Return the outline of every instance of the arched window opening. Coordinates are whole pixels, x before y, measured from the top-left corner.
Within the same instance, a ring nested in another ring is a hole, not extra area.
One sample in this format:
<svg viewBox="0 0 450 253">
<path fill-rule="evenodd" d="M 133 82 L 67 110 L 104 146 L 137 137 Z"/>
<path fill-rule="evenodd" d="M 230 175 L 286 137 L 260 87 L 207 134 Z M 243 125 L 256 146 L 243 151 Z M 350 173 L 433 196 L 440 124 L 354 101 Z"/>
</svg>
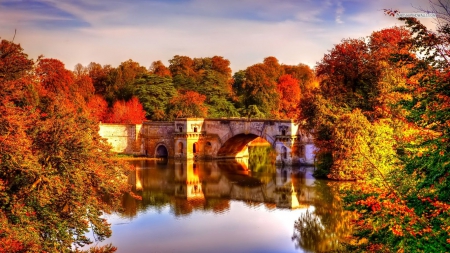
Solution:
<svg viewBox="0 0 450 253">
<path fill-rule="evenodd" d="M 194 132 L 197 132 L 197 127 L 194 127 Z"/>
<path fill-rule="evenodd" d="M 198 151 L 197 143 L 194 143 L 193 146 L 193 153 L 197 153 Z"/>
<path fill-rule="evenodd" d="M 179 132 L 183 132 L 183 127 L 180 126 L 179 128 Z"/>
<path fill-rule="evenodd" d="M 180 142 L 178 144 L 178 153 L 183 154 L 183 144 L 184 143 Z"/>
<path fill-rule="evenodd" d="M 282 131 L 282 135 L 285 136 L 286 134 L 286 130 L 283 129 Z"/>
</svg>

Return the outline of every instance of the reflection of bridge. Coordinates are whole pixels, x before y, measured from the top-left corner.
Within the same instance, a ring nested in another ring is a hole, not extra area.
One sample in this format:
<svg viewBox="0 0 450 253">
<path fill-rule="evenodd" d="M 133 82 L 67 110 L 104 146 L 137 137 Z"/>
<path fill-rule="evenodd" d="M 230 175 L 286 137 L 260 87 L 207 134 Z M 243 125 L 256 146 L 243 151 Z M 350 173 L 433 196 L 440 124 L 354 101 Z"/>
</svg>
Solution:
<svg viewBox="0 0 450 253">
<path fill-rule="evenodd" d="M 157 191 L 164 192 L 168 195 L 183 199 L 189 201 L 200 203 L 206 199 L 226 199 L 241 200 L 246 202 L 261 203 L 279 208 L 295 208 L 304 207 L 310 204 L 314 198 L 315 194 L 311 186 L 314 179 L 307 179 L 301 173 L 293 173 L 292 168 L 277 168 L 274 177 L 274 173 L 266 173 L 269 178 L 265 180 L 257 177 L 252 177 L 249 170 L 247 170 L 239 163 L 230 161 L 222 162 L 198 162 L 191 159 L 184 161 L 175 161 L 174 170 L 154 170 L 146 168 L 144 162 L 136 164 L 136 172 L 130 179 L 132 184 L 140 191 Z"/>
<path fill-rule="evenodd" d="M 291 120 L 225 119 L 186 118 L 188 119 L 178 119 L 173 122 L 146 122 L 137 125 L 117 124 L 100 124 L 100 135 L 107 139 L 115 152 L 145 155 L 152 157 L 196 158 L 205 159 L 240 157 L 248 155 L 248 144 L 259 137 L 267 141 L 277 153 L 276 162 L 286 164 L 306 163 L 312 164 L 314 160 L 313 152 L 314 148 L 310 135 L 301 129 Z"/>
</svg>

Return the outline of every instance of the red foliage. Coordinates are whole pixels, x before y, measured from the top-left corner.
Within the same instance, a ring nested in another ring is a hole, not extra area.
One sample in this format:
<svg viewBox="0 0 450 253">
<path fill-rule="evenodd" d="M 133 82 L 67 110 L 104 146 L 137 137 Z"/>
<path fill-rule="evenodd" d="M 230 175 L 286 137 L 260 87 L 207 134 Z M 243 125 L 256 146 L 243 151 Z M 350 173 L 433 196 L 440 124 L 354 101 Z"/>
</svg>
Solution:
<svg viewBox="0 0 450 253">
<path fill-rule="evenodd" d="M 132 97 L 132 99 L 126 102 L 122 101 L 118 101 L 114 103 L 112 110 L 109 115 L 106 121 L 109 123 L 116 123 L 137 124 L 141 124 L 145 119 L 145 112 L 142 105 L 136 97 Z"/>
<path fill-rule="evenodd" d="M 108 113 L 108 105 L 104 98 L 100 95 L 96 95 L 91 98 L 87 104 L 88 109 L 91 115 L 101 122 L 105 122 L 107 121 Z"/>
<path fill-rule="evenodd" d="M 73 73 L 65 68 L 63 63 L 61 61 L 54 59 L 40 59 L 36 69 L 36 73 L 44 90 L 40 91 L 48 92 L 58 94 L 69 94 L 70 87 L 73 85 L 74 81 Z"/>
<path fill-rule="evenodd" d="M 294 78 L 290 75 L 283 75 L 278 79 L 277 88 L 278 92 L 280 95 L 279 107 L 278 116 L 282 118 L 296 118 L 299 112 L 299 108 L 298 106 L 300 99 L 300 89 L 298 80 Z"/>
</svg>

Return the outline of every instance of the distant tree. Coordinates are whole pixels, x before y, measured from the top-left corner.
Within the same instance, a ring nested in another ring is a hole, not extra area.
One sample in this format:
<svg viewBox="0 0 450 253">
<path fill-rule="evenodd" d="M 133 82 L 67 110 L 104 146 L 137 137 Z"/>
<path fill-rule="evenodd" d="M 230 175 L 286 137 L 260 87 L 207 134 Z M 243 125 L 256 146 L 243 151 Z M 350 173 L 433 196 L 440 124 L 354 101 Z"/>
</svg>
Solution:
<svg viewBox="0 0 450 253">
<path fill-rule="evenodd" d="M 194 61 L 189 57 L 185 56 L 175 55 L 171 60 L 169 60 L 170 66 L 169 64 L 169 69 L 173 77 L 179 75 L 187 77 L 193 77 L 197 74 L 195 74 L 194 65 Z"/>
<path fill-rule="evenodd" d="M 282 65 L 285 74 L 289 74 L 290 75 L 294 78 L 298 80 L 299 87 L 302 92 L 307 92 L 311 90 L 315 87 L 315 74 L 313 70 L 307 65 L 303 64 L 300 64 L 296 65 Z"/>
<path fill-rule="evenodd" d="M 208 108 L 204 105 L 204 101 L 205 101 L 207 97 L 194 91 L 186 91 L 182 93 L 178 92 L 176 96 L 172 98 L 169 104 L 169 113 L 170 119 L 182 118 L 189 117 L 207 117 L 208 113 Z"/>
<path fill-rule="evenodd" d="M 170 77 L 162 77 L 155 75 L 146 75 L 136 81 L 134 94 L 138 97 L 144 108 L 146 112 L 149 119 L 156 120 L 168 120 L 168 116 L 167 113 L 170 100 L 176 95 L 176 91 Z"/>
<path fill-rule="evenodd" d="M 278 117 L 284 118 L 288 118 L 292 119 L 297 117 L 299 112 L 299 107 L 298 107 L 300 99 L 301 93 L 298 80 L 294 78 L 290 75 L 287 74 L 282 76 L 278 79 L 277 88 L 280 97 L 279 100 Z"/>
<path fill-rule="evenodd" d="M 93 96 L 95 92 L 95 88 L 93 84 L 92 78 L 89 76 L 87 68 L 83 67 L 81 64 L 77 64 L 74 71 L 73 71 L 75 83 L 72 87 L 72 92 L 78 93 L 87 101 Z"/>
<path fill-rule="evenodd" d="M 87 108 L 90 113 L 97 121 L 102 122 L 107 122 L 108 120 L 108 116 L 109 110 L 108 105 L 106 101 L 102 96 L 98 95 L 93 95 L 95 96 L 92 96 L 87 104 Z"/>
<path fill-rule="evenodd" d="M 112 67 L 108 65 L 102 67 L 99 63 L 91 62 L 87 67 L 88 74 L 89 76 L 92 80 L 95 90 L 95 94 L 99 94 L 103 96 L 107 95 L 106 94 L 107 87 L 111 85 L 112 81 L 109 76 L 110 71 L 111 73 Z"/>
<path fill-rule="evenodd" d="M 159 60 L 158 61 L 154 61 L 150 67 L 149 70 L 150 73 L 161 77 L 171 77 L 171 73 L 169 69 Z"/>
<path fill-rule="evenodd" d="M 54 59 L 40 58 L 37 65 L 36 72 L 39 82 L 42 86 L 45 91 L 54 94 L 52 95 L 60 94 L 64 95 L 69 94 L 70 88 L 74 83 L 74 77 L 72 72 L 66 69 L 64 65 L 61 61 Z"/>
<path fill-rule="evenodd" d="M 248 109 L 250 105 L 255 105 L 264 114 L 268 117 L 274 117 L 278 110 L 279 96 L 277 92 L 277 85 L 276 85 L 278 78 L 282 75 L 283 71 L 277 59 L 273 57 L 266 57 L 263 63 L 256 64 L 249 67 L 245 70 L 245 78 L 235 79 L 234 80 L 239 82 L 238 84 L 234 84 L 233 86 L 237 92 L 238 97 L 241 99 L 240 104 L 245 108 L 244 110 Z"/>
<path fill-rule="evenodd" d="M 107 122 L 112 123 L 138 124 L 141 124 L 145 119 L 145 112 L 142 105 L 136 97 L 131 97 L 133 98 L 126 102 L 119 100 L 115 102 L 108 117 Z"/>
</svg>

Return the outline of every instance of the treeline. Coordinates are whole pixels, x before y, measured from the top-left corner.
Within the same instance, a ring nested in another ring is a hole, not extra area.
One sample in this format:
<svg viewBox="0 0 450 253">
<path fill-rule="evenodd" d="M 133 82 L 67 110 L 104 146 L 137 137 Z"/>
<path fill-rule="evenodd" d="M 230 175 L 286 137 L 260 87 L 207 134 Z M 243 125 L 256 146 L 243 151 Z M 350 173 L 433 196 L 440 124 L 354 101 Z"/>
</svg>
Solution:
<svg viewBox="0 0 450 253">
<path fill-rule="evenodd" d="M 97 63 L 91 63 L 87 66 L 76 65 L 74 73 L 77 79 L 83 80 L 86 91 L 93 95 L 88 99 L 88 106 L 100 122 L 138 123 L 145 119 L 159 121 L 165 121 L 185 117 L 208 117 L 212 118 L 231 117 L 288 118 L 296 117 L 299 111 L 298 104 L 302 94 L 311 89 L 315 84 L 314 72 L 306 65 L 302 64 L 294 66 L 280 64 L 275 57 L 266 57 L 263 62 L 251 66 L 232 75 L 229 61 L 220 56 L 201 58 L 193 58 L 176 55 L 169 61 L 169 65 L 165 66 L 161 61 L 156 61 L 147 69 L 136 62 L 129 60 L 122 63 L 116 68 L 109 65 L 102 66 Z"/>
<path fill-rule="evenodd" d="M 446 20 L 440 22 L 436 32 L 430 31 L 417 20 L 412 18 L 403 18 L 405 26 L 385 29 L 372 33 L 369 37 L 360 39 L 344 39 L 327 53 L 314 69 L 320 86 L 302 95 L 298 122 L 311 131 L 315 139 L 317 167 L 316 176 L 339 180 L 350 180 L 358 182 L 341 188 L 347 208 L 355 212 L 358 218 L 353 223 L 353 235 L 340 238 L 340 247 L 337 251 L 356 252 L 450 252 L 450 74 L 449 50 L 450 46 L 450 26 Z M 303 218 L 302 229 L 313 222 L 304 222 Z M 392 16 L 396 11 L 386 11 Z"/>
</svg>

